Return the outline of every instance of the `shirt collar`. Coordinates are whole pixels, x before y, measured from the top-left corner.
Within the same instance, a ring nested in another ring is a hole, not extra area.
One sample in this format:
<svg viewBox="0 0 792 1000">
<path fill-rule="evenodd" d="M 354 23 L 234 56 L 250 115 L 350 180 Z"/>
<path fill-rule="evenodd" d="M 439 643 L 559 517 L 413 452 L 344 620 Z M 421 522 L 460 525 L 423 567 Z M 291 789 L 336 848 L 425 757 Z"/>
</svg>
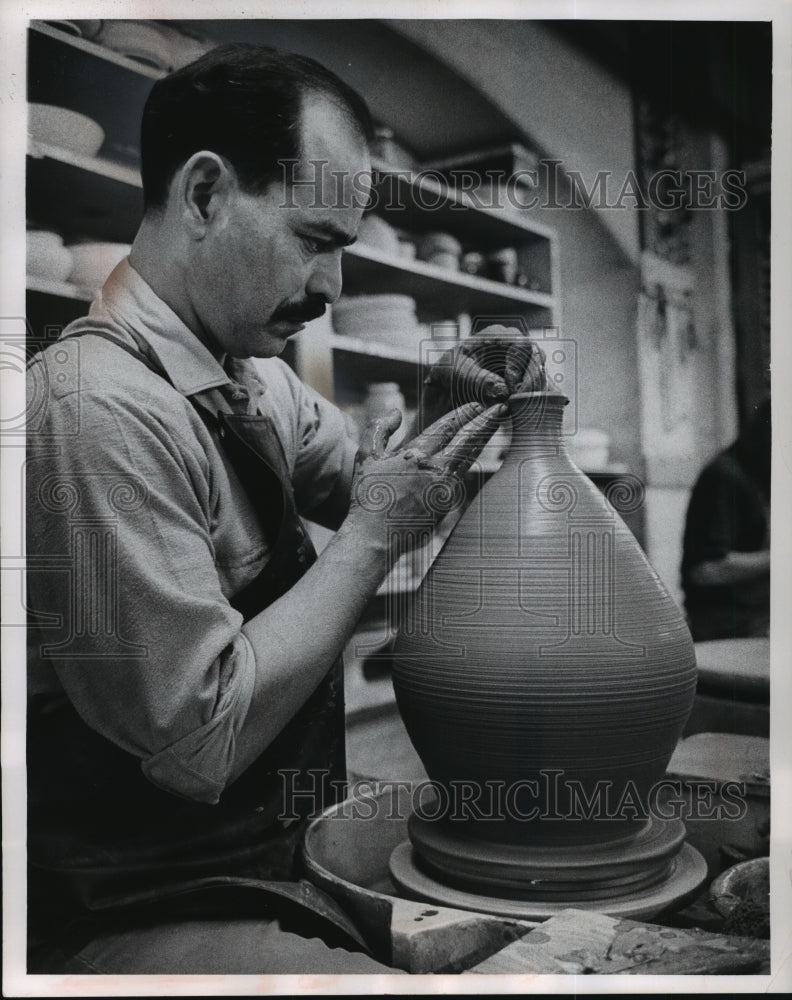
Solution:
<svg viewBox="0 0 792 1000">
<path fill-rule="evenodd" d="M 103 327 L 124 331 L 138 343 L 142 341 L 151 351 L 176 389 L 184 396 L 191 396 L 229 384 L 231 380 L 221 364 L 198 338 L 125 259 L 115 268 L 92 304 L 86 323 L 99 321 Z"/>
</svg>

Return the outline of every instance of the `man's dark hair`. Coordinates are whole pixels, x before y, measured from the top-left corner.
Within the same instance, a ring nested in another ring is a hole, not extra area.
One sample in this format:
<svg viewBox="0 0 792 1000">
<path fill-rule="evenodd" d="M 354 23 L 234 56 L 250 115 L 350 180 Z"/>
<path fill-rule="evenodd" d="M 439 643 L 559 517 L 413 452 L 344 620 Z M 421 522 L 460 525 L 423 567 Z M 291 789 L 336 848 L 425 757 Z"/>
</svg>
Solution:
<svg viewBox="0 0 792 1000">
<path fill-rule="evenodd" d="M 197 60 L 154 83 L 143 112 L 141 135 L 142 178 L 146 210 L 166 203 L 168 187 L 176 170 L 195 152 L 205 149 L 226 157 L 233 166 L 245 191 L 261 194 L 271 182 L 283 176 L 279 161 L 299 160 L 300 116 L 303 94 L 318 93 L 337 103 L 368 142 L 373 136 L 372 120 L 365 102 L 349 85 L 311 58 L 256 43 L 230 43 L 216 47 Z"/>
</svg>

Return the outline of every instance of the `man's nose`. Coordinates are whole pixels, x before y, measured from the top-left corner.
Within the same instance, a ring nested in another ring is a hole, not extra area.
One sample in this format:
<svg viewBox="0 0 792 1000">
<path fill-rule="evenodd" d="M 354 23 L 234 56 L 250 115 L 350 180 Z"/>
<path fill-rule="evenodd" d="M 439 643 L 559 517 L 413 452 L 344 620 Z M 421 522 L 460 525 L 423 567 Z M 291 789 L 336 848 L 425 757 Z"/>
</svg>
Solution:
<svg viewBox="0 0 792 1000">
<path fill-rule="evenodd" d="M 342 249 L 330 253 L 321 255 L 315 262 L 306 289 L 309 294 L 322 296 L 329 305 L 336 302 L 341 294 L 342 286 Z"/>
</svg>

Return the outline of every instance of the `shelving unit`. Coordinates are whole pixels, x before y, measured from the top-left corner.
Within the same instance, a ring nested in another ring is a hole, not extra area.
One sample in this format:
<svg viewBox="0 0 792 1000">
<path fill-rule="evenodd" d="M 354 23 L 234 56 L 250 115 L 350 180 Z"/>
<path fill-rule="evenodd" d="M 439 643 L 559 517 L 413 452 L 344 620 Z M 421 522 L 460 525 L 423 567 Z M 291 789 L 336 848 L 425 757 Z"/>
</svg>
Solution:
<svg viewBox="0 0 792 1000">
<path fill-rule="evenodd" d="M 130 242 L 142 215 L 137 136 L 141 109 L 153 81 L 163 75 L 160 71 L 89 40 L 75 36 L 42 22 L 33 22 L 29 31 L 29 100 L 62 105 L 97 119 L 105 131 L 105 141 L 98 157 L 87 157 L 41 143 L 30 150 L 28 161 L 28 201 L 33 222 L 59 230 L 66 237 Z M 348 249 L 344 262 L 345 294 L 400 293 L 415 297 L 421 320 L 454 319 L 461 314 L 523 316 L 532 327 L 558 323 L 556 244 L 551 230 L 529 222 L 513 206 L 488 207 L 486 191 L 475 195 L 450 190 L 437 172 L 414 173 L 393 169 L 382 161 L 375 161 L 375 207 L 390 223 L 416 235 L 437 229 L 453 233 L 467 249 L 490 250 L 514 245 L 536 279 L 540 290 L 531 291 L 401 258 L 392 257 L 362 243 Z M 336 355 L 367 355 L 374 360 L 409 362 L 408 351 L 400 349 L 392 355 L 377 345 L 358 345 L 355 351 L 334 351 L 338 345 L 332 342 L 327 360 L 331 366 Z"/>
</svg>

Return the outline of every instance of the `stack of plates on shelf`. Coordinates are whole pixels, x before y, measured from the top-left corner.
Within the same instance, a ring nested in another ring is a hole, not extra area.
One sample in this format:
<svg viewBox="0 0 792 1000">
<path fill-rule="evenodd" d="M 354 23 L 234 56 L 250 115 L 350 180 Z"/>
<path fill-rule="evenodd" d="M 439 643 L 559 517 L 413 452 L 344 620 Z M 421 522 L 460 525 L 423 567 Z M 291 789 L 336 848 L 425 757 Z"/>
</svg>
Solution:
<svg viewBox="0 0 792 1000">
<path fill-rule="evenodd" d="M 384 294 L 342 297 L 332 308 L 334 330 L 339 334 L 396 346 L 416 346 L 420 336 L 416 315 L 416 302 L 411 296 Z"/>
<path fill-rule="evenodd" d="M 205 52 L 210 45 L 185 35 L 168 26 L 149 21 L 118 20 L 104 20 L 95 40 L 99 43 L 125 56 L 157 69 L 168 71 L 185 65 Z"/>
<path fill-rule="evenodd" d="M 42 145 L 53 146 L 86 156 L 96 156 L 104 140 L 104 131 L 99 124 L 87 116 L 65 108 L 50 105 L 31 103 L 28 107 L 28 128 L 30 137 L 34 145 Z"/>
<path fill-rule="evenodd" d="M 385 220 L 374 214 L 366 214 L 361 221 L 358 233 L 359 242 L 378 250 L 396 256 L 400 256 L 400 241 L 397 231 Z"/>
<path fill-rule="evenodd" d="M 72 270 L 73 260 L 70 250 L 64 246 L 64 241 L 59 235 L 53 232 L 40 230 L 32 230 L 27 232 L 26 255 L 26 265 L 27 273 L 53 281 L 65 281 Z"/>
<path fill-rule="evenodd" d="M 119 262 L 129 255 L 132 245 L 121 243 L 113 243 L 88 242 L 69 247 L 74 262 L 69 281 L 78 286 L 92 290 L 100 289 L 109 275 Z"/>
</svg>

